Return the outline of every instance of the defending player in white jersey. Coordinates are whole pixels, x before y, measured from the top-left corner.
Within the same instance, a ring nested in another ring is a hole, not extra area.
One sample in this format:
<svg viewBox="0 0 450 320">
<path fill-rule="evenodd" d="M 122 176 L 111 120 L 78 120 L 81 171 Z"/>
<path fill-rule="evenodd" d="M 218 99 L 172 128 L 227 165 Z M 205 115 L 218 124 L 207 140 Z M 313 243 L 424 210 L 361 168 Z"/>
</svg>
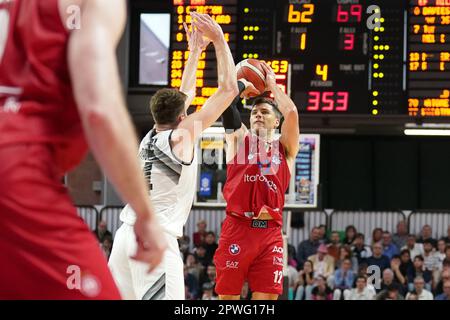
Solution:
<svg viewBox="0 0 450 320">
<path fill-rule="evenodd" d="M 109 263 L 110 269 L 124 299 L 185 299 L 183 263 L 178 246 L 177 238 L 182 236 L 182 230 L 190 212 L 194 196 L 197 166 L 195 151 L 195 143 L 202 131 L 214 123 L 238 94 L 235 65 L 230 50 L 220 26 L 208 15 L 192 13 L 192 32 L 188 33 L 190 50 L 189 57 L 183 76 L 180 91 L 172 89 L 161 89 L 151 98 L 150 107 L 155 123 L 154 127 L 141 142 L 139 154 L 144 172 L 149 182 L 150 196 L 155 208 L 157 218 L 162 226 L 169 245 L 162 263 L 155 271 L 148 273 L 148 267 L 129 258 L 134 254 L 135 246 L 133 227 L 135 216 L 130 207 L 126 206 L 121 214 L 121 219 L 124 223 L 117 232 Z M 205 49 L 210 40 L 214 45 L 217 59 L 218 71 L 218 89 L 206 102 L 199 112 L 187 116 L 186 111 L 195 96 L 196 69 L 201 52 Z"/>
</svg>

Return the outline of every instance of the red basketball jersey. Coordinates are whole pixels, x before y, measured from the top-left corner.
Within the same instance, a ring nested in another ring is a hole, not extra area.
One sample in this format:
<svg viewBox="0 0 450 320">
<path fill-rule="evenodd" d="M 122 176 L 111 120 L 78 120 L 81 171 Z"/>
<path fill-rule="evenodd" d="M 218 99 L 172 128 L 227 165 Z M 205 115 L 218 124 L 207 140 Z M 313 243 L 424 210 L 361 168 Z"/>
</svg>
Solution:
<svg viewBox="0 0 450 320">
<path fill-rule="evenodd" d="M 227 180 L 223 191 L 225 200 L 227 201 L 227 212 L 235 212 L 243 217 L 252 218 L 257 218 L 262 208 L 265 208 L 274 219 L 280 224 L 282 223 L 282 211 L 284 206 L 285 194 L 289 185 L 290 177 L 290 173 L 286 158 L 285 151 L 281 143 L 277 140 L 272 142 L 266 153 L 266 143 L 253 134 L 248 134 L 244 140 L 243 146 L 240 147 L 234 159 L 227 163 Z"/>
<path fill-rule="evenodd" d="M 12 143 L 49 143 L 54 145 L 56 165 L 62 173 L 79 163 L 86 151 L 87 147 L 72 90 L 67 60 L 67 51 L 69 32 L 65 29 L 58 10 L 58 0 L 12 0 L 6 1 L 0 0 L 0 147 Z"/>
</svg>

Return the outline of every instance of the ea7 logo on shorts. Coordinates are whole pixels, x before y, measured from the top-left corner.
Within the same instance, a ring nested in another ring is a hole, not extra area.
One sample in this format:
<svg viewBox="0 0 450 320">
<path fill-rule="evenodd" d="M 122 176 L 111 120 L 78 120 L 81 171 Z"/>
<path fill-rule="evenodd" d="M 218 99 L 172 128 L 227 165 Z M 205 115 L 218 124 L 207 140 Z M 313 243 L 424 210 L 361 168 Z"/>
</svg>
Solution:
<svg viewBox="0 0 450 320">
<path fill-rule="evenodd" d="M 235 244 L 231 244 L 229 247 L 229 251 L 232 255 L 236 255 L 240 253 L 240 249 L 239 245 Z"/>
<path fill-rule="evenodd" d="M 279 257 L 273 257 L 273 265 L 277 265 L 281 266 L 285 265 L 283 263 L 283 258 Z"/>
<path fill-rule="evenodd" d="M 237 269 L 238 267 L 239 262 L 235 261 L 226 261 L 226 268 Z"/>
<path fill-rule="evenodd" d="M 278 247 L 276 246 L 274 247 L 272 252 L 280 253 L 282 254 L 284 250 L 283 249 L 282 247 Z"/>
</svg>

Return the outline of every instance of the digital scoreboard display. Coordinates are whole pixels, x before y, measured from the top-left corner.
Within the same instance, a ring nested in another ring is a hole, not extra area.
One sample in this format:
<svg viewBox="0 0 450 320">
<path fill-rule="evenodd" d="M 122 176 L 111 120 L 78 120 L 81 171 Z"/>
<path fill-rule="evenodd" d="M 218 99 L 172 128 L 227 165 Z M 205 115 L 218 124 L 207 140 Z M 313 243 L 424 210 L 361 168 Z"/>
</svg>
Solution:
<svg viewBox="0 0 450 320">
<path fill-rule="evenodd" d="M 236 63 L 244 59 L 251 58 L 263 60 L 271 65 L 277 76 L 277 82 L 291 97 L 298 107 L 300 114 L 321 117 L 343 117 L 355 115 L 373 118 L 381 117 L 400 116 L 411 119 L 425 117 L 450 117 L 450 0 L 219 0 L 173 0 L 164 3 L 153 1 L 140 1 L 139 14 L 169 13 L 171 17 L 170 46 L 168 50 L 167 82 L 169 87 L 179 88 L 183 71 L 188 57 L 187 41 L 182 22 L 190 23 L 191 10 L 209 14 L 222 26 Z M 202 56 L 198 66 L 197 95 L 190 112 L 198 110 L 217 88 L 217 68 L 214 49 L 211 44 Z M 151 83 L 157 83 L 153 73 L 141 71 Z M 140 49 L 151 57 L 151 50 Z M 152 65 L 148 58 L 145 63 Z"/>
</svg>

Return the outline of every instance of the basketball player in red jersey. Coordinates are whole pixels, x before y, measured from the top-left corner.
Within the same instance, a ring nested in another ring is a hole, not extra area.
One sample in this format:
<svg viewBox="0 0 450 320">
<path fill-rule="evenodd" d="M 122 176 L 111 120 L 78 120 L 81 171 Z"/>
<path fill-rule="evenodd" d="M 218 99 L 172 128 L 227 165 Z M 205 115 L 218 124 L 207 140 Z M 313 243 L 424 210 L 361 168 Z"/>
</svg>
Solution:
<svg viewBox="0 0 450 320">
<path fill-rule="evenodd" d="M 125 0 L 0 0 L 0 161 L 2 165 L 0 169 L 0 299 L 120 299 L 119 293 L 109 272 L 106 261 L 93 235 L 78 216 L 66 190 L 61 184 L 61 176 L 80 162 L 89 145 L 100 164 L 125 201 L 130 203 L 138 215 L 135 227 L 138 244 L 135 259 L 149 264 L 151 270 L 160 263 L 166 244 L 147 195 L 148 190 L 135 155 L 138 151 L 136 138 L 122 97 L 115 53 L 116 47 L 124 28 L 126 5 Z M 77 8 L 81 14 L 77 29 L 69 30 L 68 25 L 77 26 Z"/>
<path fill-rule="evenodd" d="M 299 119 L 297 109 L 293 102 L 276 84 L 274 71 L 267 65 L 261 64 L 266 73 L 266 88 L 273 93 L 274 99 L 257 98 L 254 103 L 250 118 L 251 129 L 249 130 L 243 125 L 235 105 L 230 106 L 223 115 L 224 126 L 226 130 L 227 154 L 227 181 L 224 187 L 224 197 L 227 202 L 226 217 L 223 224 L 218 248 L 214 257 L 217 273 L 216 291 L 221 299 L 239 299 L 243 283 L 247 279 L 254 300 L 275 300 L 282 293 L 283 275 L 283 262 L 282 213 L 285 197 L 290 178 L 290 172 L 299 149 Z M 255 87 L 245 80 L 239 80 L 238 85 L 241 92 Z M 275 140 L 275 131 L 280 124 L 281 114 L 284 119 L 281 129 L 281 137 Z"/>
</svg>

